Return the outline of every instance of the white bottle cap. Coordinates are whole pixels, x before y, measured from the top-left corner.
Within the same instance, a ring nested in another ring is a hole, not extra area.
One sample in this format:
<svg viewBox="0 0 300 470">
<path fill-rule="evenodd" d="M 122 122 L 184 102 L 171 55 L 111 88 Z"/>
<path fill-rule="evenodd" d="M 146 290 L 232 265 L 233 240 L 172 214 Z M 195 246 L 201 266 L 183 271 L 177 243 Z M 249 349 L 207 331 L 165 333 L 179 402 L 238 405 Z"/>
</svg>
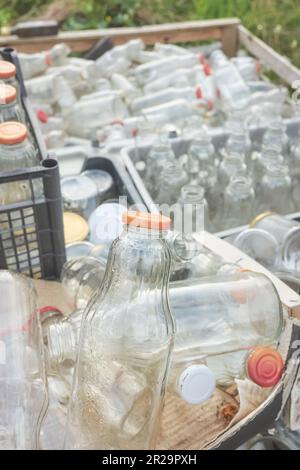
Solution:
<svg viewBox="0 0 300 470">
<path fill-rule="evenodd" d="M 181 374 L 178 380 L 178 385 L 177 390 L 179 394 L 187 403 L 194 404 L 200 404 L 204 402 L 210 398 L 214 392 L 216 384 L 216 380 L 213 373 L 206 365 L 202 364 L 188 366 Z"/>
</svg>

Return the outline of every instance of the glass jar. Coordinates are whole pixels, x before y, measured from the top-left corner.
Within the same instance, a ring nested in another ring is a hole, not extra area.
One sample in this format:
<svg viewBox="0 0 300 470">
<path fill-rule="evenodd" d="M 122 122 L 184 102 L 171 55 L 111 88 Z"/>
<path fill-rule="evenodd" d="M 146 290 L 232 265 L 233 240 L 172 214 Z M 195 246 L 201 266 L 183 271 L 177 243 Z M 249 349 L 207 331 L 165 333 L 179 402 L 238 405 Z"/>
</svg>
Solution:
<svg viewBox="0 0 300 470">
<path fill-rule="evenodd" d="M 108 264 L 101 290 L 89 304 L 82 321 L 78 357 L 69 408 L 65 447 L 69 449 L 143 449 L 154 448 L 162 409 L 170 358 L 175 332 L 174 322 L 168 306 L 167 288 L 170 266 L 170 254 L 163 236 L 164 231 L 169 230 L 171 220 L 162 216 L 145 213 L 127 212 L 123 218 L 125 225 L 124 231 L 111 247 Z"/>
<path fill-rule="evenodd" d="M 252 220 L 255 200 L 255 195 L 251 179 L 243 176 L 235 176 L 232 177 L 228 186 L 225 191 L 224 198 L 224 205 L 222 226 L 224 229 L 247 224 Z"/>
<path fill-rule="evenodd" d="M 263 230 L 275 238 L 280 248 L 280 252 L 284 266 L 289 270 L 300 272 L 300 223 L 296 221 L 275 213 L 269 212 L 258 215 L 251 223 L 250 226 Z"/>
<path fill-rule="evenodd" d="M 24 123 L 8 121 L 0 124 L 0 171 L 7 172 L 34 167 L 40 164 L 39 162 L 36 150 L 28 138 L 28 133 Z M 32 198 L 32 191 L 28 182 L 26 181 L 14 181 L 16 182 L 5 183 L 1 185 L 0 192 L 1 204 L 7 204 L 23 201 Z"/>
<path fill-rule="evenodd" d="M 232 241 L 233 244 L 247 255 L 256 261 L 269 269 L 274 271 L 280 264 L 280 247 L 278 242 L 274 236 L 270 233 L 258 228 L 248 228 L 239 233 Z"/>
<path fill-rule="evenodd" d="M 0 449 L 29 450 L 36 450 L 39 446 L 39 435 L 40 427 L 48 406 L 47 385 L 42 340 L 40 320 L 37 312 L 36 295 L 31 281 L 22 275 L 3 270 L 0 273 L 0 292 L 1 296 L 0 315 L 0 381 L 1 385 L 0 408 Z"/>
<path fill-rule="evenodd" d="M 276 164 L 270 165 L 266 168 L 266 172 L 261 181 L 260 197 L 258 203 L 258 212 L 272 211 L 284 214 L 294 212 L 295 208 L 292 199 L 292 184 L 288 167 L 284 165 Z"/>
<path fill-rule="evenodd" d="M 73 176 L 62 178 L 61 183 L 61 189 L 64 207 L 66 211 L 77 213 L 87 221 L 91 214 L 96 208 L 98 204 L 98 190 L 96 184 L 89 178 L 82 175 Z"/>
<path fill-rule="evenodd" d="M 0 123 L 11 121 L 21 122 L 25 123 L 25 117 L 23 112 L 17 102 L 17 90 L 13 86 L 0 82 Z"/>
</svg>

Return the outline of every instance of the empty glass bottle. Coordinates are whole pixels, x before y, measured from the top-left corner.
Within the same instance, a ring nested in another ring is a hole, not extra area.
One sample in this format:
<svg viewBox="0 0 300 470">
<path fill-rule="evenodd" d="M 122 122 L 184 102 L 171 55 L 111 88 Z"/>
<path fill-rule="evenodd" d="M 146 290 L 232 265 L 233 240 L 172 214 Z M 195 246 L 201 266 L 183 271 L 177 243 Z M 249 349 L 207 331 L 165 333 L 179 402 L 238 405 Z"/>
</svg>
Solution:
<svg viewBox="0 0 300 470">
<path fill-rule="evenodd" d="M 161 135 L 154 143 L 150 150 L 147 158 L 146 179 L 147 188 L 148 188 L 152 196 L 155 197 L 157 190 L 157 178 L 160 173 L 167 163 L 175 162 L 175 155 L 169 142 L 165 138 L 164 140 Z"/>
<path fill-rule="evenodd" d="M 181 189 L 188 181 L 188 178 L 184 170 L 183 170 L 177 162 L 171 162 L 166 164 L 162 170 L 161 174 L 158 178 L 156 192 L 157 190 L 157 195 L 155 198 L 155 202 L 159 204 L 165 204 L 169 206 L 177 202 Z"/>
<path fill-rule="evenodd" d="M 245 176 L 247 173 L 247 167 L 245 163 L 242 155 L 238 154 L 227 154 L 223 159 L 219 167 L 218 171 L 218 175 L 219 191 L 221 195 L 224 192 L 230 181 L 230 178 L 234 176 Z"/>
<path fill-rule="evenodd" d="M 206 132 L 202 128 L 194 135 L 188 151 L 188 159 L 186 169 L 190 177 L 190 182 L 192 183 L 198 179 L 199 173 L 204 172 L 206 177 L 215 174 L 215 159 L 214 161 L 215 151 L 211 139 Z"/>
<path fill-rule="evenodd" d="M 204 230 L 210 231 L 210 223 L 208 209 L 208 204 L 205 198 L 205 191 L 202 187 L 194 185 L 184 185 L 181 189 L 180 198 L 179 196 L 178 202 L 182 209 L 182 230 L 184 234 L 190 234 L 196 232 L 200 232 Z M 174 221 L 174 227 L 176 230 L 176 221 Z"/>
<path fill-rule="evenodd" d="M 276 146 L 276 148 L 280 148 L 280 151 L 283 156 L 287 156 L 289 152 L 289 139 L 286 133 L 286 126 L 282 120 L 278 120 L 270 123 L 268 127 L 263 136 L 262 144 L 268 147 L 272 147 Z"/>
<path fill-rule="evenodd" d="M 72 393 L 69 405 L 65 449 L 148 449 L 154 447 L 162 408 L 170 357 L 175 333 L 174 324 L 167 300 L 167 287 L 170 265 L 170 254 L 163 237 L 164 231 L 170 228 L 170 220 L 158 215 L 132 212 L 128 212 L 124 217 L 125 229 L 121 236 L 113 243 L 102 288 L 85 313 L 82 322 L 78 356 Z"/>
<path fill-rule="evenodd" d="M 259 346 L 248 350 L 243 350 L 221 354 L 206 356 L 192 363 L 176 362 L 172 363 L 170 378 L 168 384 L 170 391 L 177 392 L 182 398 L 186 402 L 193 405 L 202 403 L 206 401 L 213 395 L 216 385 L 223 386 L 227 386 L 233 383 L 236 378 L 241 379 L 247 378 L 263 388 L 269 388 L 274 386 L 280 381 L 284 366 L 283 360 L 279 352 L 272 348 Z"/>
<path fill-rule="evenodd" d="M 253 216 L 255 197 L 255 193 L 252 185 L 252 181 L 250 178 L 241 176 L 232 177 L 228 186 L 225 191 L 224 200 L 223 221 L 222 226 L 224 229 L 234 227 L 241 225 L 248 224 L 252 220 Z"/>
<path fill-rule="evenodd" d="M 24 114 L 17 101 L 17 90 L 13 86 L 2 83 L 0 83 L 0 122 L 12 121 L 23 122 L 25 123 L 25 118 Z"/>
<path fill-rule="evenodd" d="M 288 213 L 292 213 L 294 210 L 294 205 L 292 199 L 292 184 L 288 167 L 282 164 L 274 164 L 267 167 L 264 175 L 261 181 L 260 197 L 258 203 L 258 212 L 273 211 L 283 214 Z"/>
<path fill-rule="evenodd" d="M 283 157 L 280 153 L 280 147 L 276 147 L 275 145 L 271 147 L 267 147 L 266 145 L 263 145 L 261 151 L 262 152 L 255 152 L 253 155 L 253 177 L 255 184 L 257 192 L 259 192 L 261 184 L 261 180 L 266 172 L 266 168 L 271 165 L 277 164 L 281 164 L 285 161 Z"/>
<path fill-rule="evenodd" d="M 0 450 L 37 450 L 39 446 L 39 435 L 40 427 L 48 406 L 47 386 L 40 320 L 37 309 L 35 292 L 31 280 L 22 275 L 3 270 L 0 273 L 0 293 L 1 297 L 0 314 L 0 382 L 1 386 L 0 405 Z"/>
</svg>

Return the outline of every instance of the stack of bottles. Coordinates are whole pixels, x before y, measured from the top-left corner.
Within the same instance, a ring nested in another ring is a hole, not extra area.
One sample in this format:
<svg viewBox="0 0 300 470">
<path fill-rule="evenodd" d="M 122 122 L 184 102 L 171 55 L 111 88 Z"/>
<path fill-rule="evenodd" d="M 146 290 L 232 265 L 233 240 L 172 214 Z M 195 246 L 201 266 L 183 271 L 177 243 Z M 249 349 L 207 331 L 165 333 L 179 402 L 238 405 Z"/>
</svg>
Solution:
<svg viewBox="0 0 300 470">
<path fill-rule="evenodd" d="M 284 325 L 282 305 L 274 286 L 266 275 L 252 272 L 234 272 L 221 275 L 224 264 L 215 262 L 214 276 L 168 283 L 169 273 L 173 262 L 178 260 L 174 248 L 178 235 L 169 233 L 171 220 L 161 215 L 135 212 L 123 213 L 124 230 L 110 248 L 106 270 L 93 253 L 94 248 L 86 246 L 88 256 L 78 256 L 67 262 L 62 274 L 62 281 L 74 312 L 67 318 L 56 312 L 43 322 L 43 333 L 47 362 L 51 401 L 48 415 L 43 428 L 41 443 L 46 448 L 60 448 L 64 440 L 64 447 L 70 449 L 111 449 L 152 448 L 156 440 L 163 396 L 166 389 L 190 406 L 199 406 L 213 398 L 215 390 L 235 383 L 235 379 L 247 380 L 270 390 L 279 382 L 284 368 L 283 360 L 277 349 L 278 341 Z M 167 287 L 169 291 L 169 302 L 167 302 Z M 260 301 L 263 292 L 264 302 Z"/>
</svg>

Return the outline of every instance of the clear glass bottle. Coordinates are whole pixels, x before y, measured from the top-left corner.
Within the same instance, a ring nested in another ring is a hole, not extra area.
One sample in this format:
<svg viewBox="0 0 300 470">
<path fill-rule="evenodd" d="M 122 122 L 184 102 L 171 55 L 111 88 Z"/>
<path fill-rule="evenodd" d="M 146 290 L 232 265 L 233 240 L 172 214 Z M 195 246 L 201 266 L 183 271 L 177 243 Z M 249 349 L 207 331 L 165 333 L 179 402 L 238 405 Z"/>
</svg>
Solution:
<svg viewBox="0 0 300 470">
<path fill-rule="evenodd" d="M 188 181 L 187 175 L 177 162 L 172 163 L 167 163 L 162 170 L 161 174 L 158 179 L 158 184 L 156 189 L 157 193 L 157 196 L 155 196 L 155 203 L 162 205 L 164 204 L 169 206 L 177 202 L 181 189 Z"/>
<path fill-rule="evenodd" d="M 205 172 L 206 177 L 214 174 L 216 170 L 215 167 L 215 150 L 210 138 L 206 132 L 202 128 L 196 133 L 194 134 L 193 138 L 188 150 L 188 159 L 186 169 L 190 177 L 190 182 L 197 181 L 200 172 Z"/>
<path fill-rule="evenodd" d="M 170 254 L 163 236 L 164 230 L 169 230 L 171 220 L 158 215 L 143 213 L 129 212 L 124 216 L 125 230 L 113 244 L 110 251 L 109 260 L 102 288 L 86 311 L 82 322 L 78 357 L 69 407 L 65 449 L 147 449 L 154 448 L 162 409 L 170 358 L 175 332 L 174 322 L 168 305 L 167 294 L 167 287 L 170 265 Z"/>
<path fill-rule="evenodd" d="M 245 163 L 242 155 L 238 154 L 229 154 L 224 157 L 221 163 L 218 170 L 218 185 L 220 194 L 224 193 L 224 192 L 230 181 L 231 177 L 236 176 L 246 176 L 247 172 L 247 167 Z"/>
<path fill-rule="evenodd" d="M 241 225 L 248 224 L 252 220 L 255 200 L 255 193 L 253 187 L 251 178 L 240 176 L 232 177 L 228 186 L 225 191 L 224 198 L 223 220 L 222 225 L 223 229 L 235 227 Z"/>
<path fill-rule="evenodd" d="M 7 122 L 0 124 L 0 171 L 7 172 L 21 169 L 30 168 L 37 166 L 39 162 L 36 150 L 28 138 L 28 133 L 24 124 L 17 122 Z M 25 200 L 31 197 L 31 190 L 27 181 L 16 181 L 9 183 L 5 183 L 1 185 L 1 193 L 0 195 L 2 204 L 8 204 Z"/>
<path fill-rule="evenodd" d="M 258 212 L 272 211 L 284 214 L 294 212 L 295 209 L 292 198 L 292 184 L 288 167 L 281 164 L 277 164 L 273 165 L 269 165 L 266 169 L 265 174 L 261 181 L 260 197 L 258 203 Z"/>
<path fill-rule="evenodd" d="M 178 202 L 182 209 L 183 233 L 186 234 L 195 233 L 203 231 L 203 230 L 210 231 L 210 224 L 208 208 L 208 204 L 205 198 L 205 189 L 199 186 L 188 184 L 190 185 L 184 185 L 181 189 L 180 195 Z M 174 220 L 174 225 L 176 230 L 175 222 Z"/>
<path fill-rule="evenodd" d="M 263 145 L 261 151 L 262 152 L 257 152 L 252 156 L 254 156 L 253 163 L 253 177 L 257 191 L 261 190 L 260 189 L 261 181 L 265 173 L 268 166 L 276 164 L 281 164 L 285 161 L 283 157 L 280 153 L 280 147 L 272 146 L 274 147 L 268 147 L 265 145 Z"/>
<path fill-rule="evenodd" d="M 145 178 L 147 187 L 153 198 L 155 197 L 157 190 L 157 177 L 160 173 L 167 163 L 171 163 L 175 162 L 175 155 L 173 151 L 170 143 L 165 139 L 160 136 L 153 144 L 151 148 L 147 157 L 146 166 L 146 176 Z"/>
<path fill-rule="evenodd" d="M 269 124 L 263 136 L 262 144 L 268 147 L 268 146 L 280 148 L 280 151 L 283 156 L 287 156 L 289 152 L 289 138 L 286 132 L 286 126 L 282 120 L 274 121 Z"/>
<path fill-rule="evenodd" d="M 36 294 L 31 280 L 19 274 L 3 270 L 0 273 L 0 293 L 1 297 L 0 314 L 0 380 L 1 386 L 0 409 L 0 450 L 37 450 L 39 446 L 39 431 L 48 405 L 47 386 L 40 320 L 38 313 L 36 301 Z"/>
<path fill-rule="evenodd" d="M 0 123 L 11 121 L 21 122 L 25 123 L 25 118 L 24 114 L 17 101 L 17 90 L 13 86 L 2 83 L 0 83 Z"/>
<path fill-rule="evenodd" d="M 254 272 L 238 272 L 230 274 L 213 276 L 198 279 L 190 279 L 172 283 L 169 290 L 170 304 L 173 313 L 176 319 L 177 330 L 173 355 L 173 360 L 195 360 L 204 355 L 212 355 L 244 349 L 260 345 L 271 345 L 278 340 L 284 326 L 283 311 L 282 305 L 275 287 L 269 278 L 263 274 Z"/>
<path fill-rule="evenodd" d="M 193 405 L 201 404 L 206 401 L 213 395 L 216 385 L 221 386 L 228 386 L 234 383 L 236 378 L 241 379 L 247 378 L 263 388 L 269 388 L 275 386 L 279 381 L 282 375 L 284 366 L 283 360 L 279 352 L 272 348 L 259 346 L 248 350 L 243 350 L 207 356 L 192 363 L 179 362 L 177 363 L 173 361 L 168 384 L 168 388 L 171 392 L 176 393 L 186 402 Z"/>
</svg>

